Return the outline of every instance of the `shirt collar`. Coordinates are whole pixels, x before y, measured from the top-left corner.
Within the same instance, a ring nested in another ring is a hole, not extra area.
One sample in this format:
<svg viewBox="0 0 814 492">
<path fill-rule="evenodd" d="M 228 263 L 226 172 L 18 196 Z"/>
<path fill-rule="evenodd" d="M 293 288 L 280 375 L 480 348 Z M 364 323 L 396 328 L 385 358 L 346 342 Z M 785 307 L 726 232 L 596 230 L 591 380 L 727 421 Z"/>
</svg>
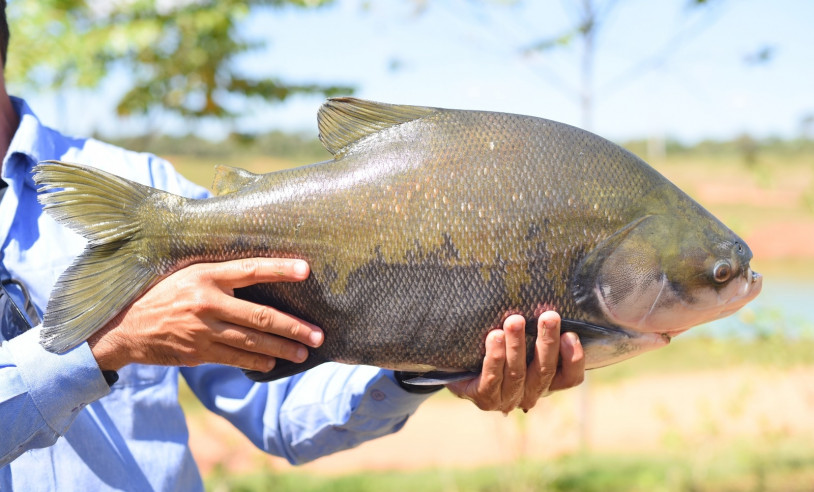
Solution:
<svg viewBox="0 0 814 492">
<path fill-rule="evenodd" d="M 42 124 L 24 99 L 11 96 L 11 103 L 19 118 L 19 124 L 10 144 L 2 166 L 2 179 L 11 178 L 22 174 L 26 176 L 26 181 L 30 180 L 30 170 L 38 161 L 59 158 L 75 143 L 70 139 L 60 135 L 54 130 Z"/>
</svg>

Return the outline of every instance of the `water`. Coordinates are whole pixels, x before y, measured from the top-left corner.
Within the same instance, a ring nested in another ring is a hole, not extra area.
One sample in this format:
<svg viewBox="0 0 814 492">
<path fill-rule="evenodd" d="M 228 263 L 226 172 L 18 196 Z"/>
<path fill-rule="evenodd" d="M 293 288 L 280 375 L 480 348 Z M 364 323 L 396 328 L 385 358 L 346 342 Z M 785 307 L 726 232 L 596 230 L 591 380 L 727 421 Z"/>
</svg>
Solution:
<svg viewBox="0 0 814 492">
<path fill-rule="evenodd" d="M 717 337 L 735 336 L 748 338 L 781 334 L 791 338 L 803 336 L 814 337 L 814 283 L 797 280 L 764 278 L 763 290 L 759 296 L 736 313 L 728 317 L 692 329 L 687 334 Z"/>
</svg>

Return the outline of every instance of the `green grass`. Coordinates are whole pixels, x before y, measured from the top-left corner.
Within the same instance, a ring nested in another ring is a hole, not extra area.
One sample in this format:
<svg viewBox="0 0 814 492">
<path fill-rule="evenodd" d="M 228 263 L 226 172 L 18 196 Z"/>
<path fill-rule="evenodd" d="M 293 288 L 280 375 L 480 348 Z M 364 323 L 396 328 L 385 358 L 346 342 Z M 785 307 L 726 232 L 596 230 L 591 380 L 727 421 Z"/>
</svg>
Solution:
<svg viewBox="0 0 814 492">
<path fill-rule="evenodd" d="M 227 475 L 221 472 L 212 473 L 206 480 L 207 490 L 298 492 L 414 492 L 478 491 L 491 492 L 551 491 L 605 492 L 624 491 L 684 492 L 728 491 L 732 492 L 773 491 L 810 491 L 814 485 L 814 446 L 802 439 L 785 437 L 756 442 L 742 442 L 703 447 L 692 452 L 667 452 L 652 454 L 577 454 L 546 461 L 522 461 L 501 466 L 472 469 L 433 469 L 408 472 L 369 472 L 333 477 L 269 469 L 246 475 Z M 420 449 L 403 451 L 421 453 Z"/>
</svg>

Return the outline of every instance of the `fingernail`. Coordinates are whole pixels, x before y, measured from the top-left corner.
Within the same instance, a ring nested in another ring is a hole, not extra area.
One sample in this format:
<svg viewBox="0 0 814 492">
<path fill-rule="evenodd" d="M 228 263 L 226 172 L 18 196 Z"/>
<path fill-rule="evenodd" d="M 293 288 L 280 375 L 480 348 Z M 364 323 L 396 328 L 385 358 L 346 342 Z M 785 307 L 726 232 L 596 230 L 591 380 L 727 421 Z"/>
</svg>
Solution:
<svg viewBox="0 0 814 492">
<path fill-rule="evenodd" d="M 276 359 L 274 358 L 269 358 L 267 361 L 267 371 L 270 371 L 275 367 L 276 363 Z"/>
<path fill-rule="evenodd" d="M 303 361 L 307 358 L 308 352 L 306 351 L 308 350 L 303 347 L 299 347 L 296 352 L 296 357 L 299 361 Z"/>
<path fill-rule="evenodd" d="M 312 346 L 315 347 L 319 346 L 322 342 L 324 337 L 323 338 L 323 333 L 319 331 L 312 331 L 310 335 L 309 336 L 309 342 L 310 340 Z"/>
<path fill-rule="evenodd" d="M 308 272 L 308 264 L 304 261 L 298 260 L 294 262 L 293 269 L 294 273 L 298 276 L 305 276 Z"/>
<path fill-rule="evenodd" d="M 573 347 L 580 343 L 579 337 L 574 333 L 572 332 L 567 332 L 565 335 L 570 345 Z"/>
</svg>

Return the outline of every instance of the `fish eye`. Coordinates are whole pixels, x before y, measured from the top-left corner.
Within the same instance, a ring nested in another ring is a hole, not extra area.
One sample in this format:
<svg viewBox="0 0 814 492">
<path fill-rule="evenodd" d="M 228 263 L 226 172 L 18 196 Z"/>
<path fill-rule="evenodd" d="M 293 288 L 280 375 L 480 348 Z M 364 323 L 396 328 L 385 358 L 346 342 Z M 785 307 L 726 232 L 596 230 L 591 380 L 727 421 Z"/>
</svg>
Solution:
<svg viewBox="0 0 814 492">
<path fill-rule="evenodd" d="M 716 263 L 713 271 L 713 275 L 715 282 L 719 283 L 723 283 L 730 279 L 732 272 L 730 261 L 723 260 Z"/>
</svg>

